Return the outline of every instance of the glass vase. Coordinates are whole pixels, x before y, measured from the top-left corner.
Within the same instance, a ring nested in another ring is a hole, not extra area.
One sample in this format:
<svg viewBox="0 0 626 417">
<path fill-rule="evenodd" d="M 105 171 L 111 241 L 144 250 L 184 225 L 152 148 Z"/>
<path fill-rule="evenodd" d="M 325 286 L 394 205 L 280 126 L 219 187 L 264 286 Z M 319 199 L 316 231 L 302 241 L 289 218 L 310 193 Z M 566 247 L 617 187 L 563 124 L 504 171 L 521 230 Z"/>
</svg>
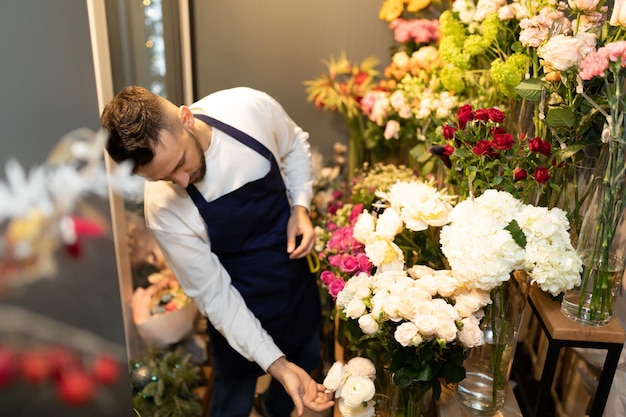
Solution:
<svg viewBox="0 0 626 417">
<path fill-rule="evenodd" d="M 590 197 L 583 211 L 583 218 L 576 248 L 583 261 L 583 270 L 581 278 L 581 285 L 565 293 L 561 303 L 561 310 L 569 318 L 584 325 L 597 326 L 605 325 L 611 320 L 616 295 L 620 287 L 624 271 L 626 235 L 624 220 L 624 209 L 626 205 L 626 189 L 624 169 L 624 152 L 611 143 L 603 146 L 598 163 L 591 180 Z"/>
<path fill-rule="evenodd" d="M 504 406 L 509 379 L 518 339 L 520 325 L 526 303 L 529 288 L 527 275 L 522 271 L 516 271 L 511 277 L 500 286 L 492 290 L 491 297 L 492 303 L 484 309 L 485 315 L 481 321 L 481 328 L 484 333 L 484 345 L 469 349 L 464 364 L 466 371 L 466 378 L 458 383 L 454 394 L 455 400 L 462 410 L 474 415 L 483 416 L 492 416 L 498 414 Z"/>
<path fill-rule="evenodd" d="M 383 417 L 435 417 L 436 413 L 432 396 L 432 392 L 429 384 L 415 382 L 406 387 L 401 387 L 393 383 L 393 377 L 391 372 L 385 370 L 377 382 L 377 390 L 379 393 L 376 407 L 378 416 Z"/>
</svg>

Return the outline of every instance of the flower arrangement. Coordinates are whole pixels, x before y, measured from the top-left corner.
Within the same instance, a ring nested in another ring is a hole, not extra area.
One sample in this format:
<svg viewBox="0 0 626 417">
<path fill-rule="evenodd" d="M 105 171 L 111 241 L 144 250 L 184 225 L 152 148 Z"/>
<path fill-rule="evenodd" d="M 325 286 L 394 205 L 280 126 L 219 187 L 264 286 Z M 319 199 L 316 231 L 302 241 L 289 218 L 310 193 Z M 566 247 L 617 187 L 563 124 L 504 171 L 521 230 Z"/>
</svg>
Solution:
<svg viewBox="0 0 626 417">
<path fill-rule="evenodd" d="M 363 211 L 353 228 L 353 236 L 365 245 L 365 253 L 376 268 L 372 274 L 361 272 L 350 278 L 337 296 L 337 305 L 347 320 L 356 322 L 361 332 L 361 340 L 371 352 L 378 352 L 388 370 L 392 372 L 394 384 L 405 388 L 416 384 L 432 391 L 435 398 L 439 396 L 442 383 L 460 382 L 465 376 L 463 360 L 466 349 L 484 344 L 484 337 L 480 326 L 484 308 L 493 302 L 493 290 L 502 286 L 514 270 L 524 270 L 538 286 L 554 295 L 574 287 L 580 278 L 582 264 L 569 239 L 567 218 L 562 210 L 526 205 L 505 191 L 487 190 L 479 197 L 467 199 L 453 207 L 452 197 L 436 189 L 430 184 L 418 181 L 396 182 L 387 192 L 378 192 L 379 201 L 375 206 L 376 212 Z M 436 268 L 430 266 L 419 248 L 427 247 L 423 242 L 413 248 L 405 238 L 434 229 L 440 234 L 430 234 L 426 240 L 440 246 L 442 256 Z"/>
<path fill-rule="evenodd" d="M 193 332 L 195 320 L 198 310 L 194 302 L 184 293 L 176 277 L 169 267 L 148 276 L 149 285 L 145 288 L 139 287 L 134 290 L 131 302 L 132 318 L 139 334 L 143 340 L 148 346 L 162 348 L 180 341 Z"/>
<path fill-rule="evenodd" d="M 333 198 L 327 205 L 327 210 L 322 222 L 316 226 L 316 251 L 321 264 L 320 281 L 334 301 L 349 278 L 357 272 L 371 272 L 373 266 L 365 254 L 363 244 L 355 239 L 353 235 L 353 229 L 358 217 L 364 209 L 370 209 L 375 199 L 375 194 L 378 189 L 386 190 L 396 181 L 414 177 L 414 171 L 405 167 L 398 167 L 394 165 L 376 164 L 371 167 L 367 166 L 362 170 L 356 173 L 353 179 L 347 184 L 341 182 L 334 188 L 324 188 L 317 191 L 314 200 L 330 194 Z"/>
<path fill-rule="evenodd" d="M 108 175 L 104 166 L 104 143 L 107 135 L 103 132 L 94 132 L 86 128 L 76 130 L 65 135 L 50 153 L 44 164 L 33 167 L 27 172 L 16 159 L 9 159 L 6 165 L 6 180 L 0 180 L 0 288 L 20 286 L 42 278 L 53 276 L 56 272 L 55 250 L 63 246 L 72 257 L 81 255 L 81 238 L 102 236 L 105 232 L 104 222 L 89 209 L 84 198 L 90 195 L 107 196 L 109 185 L 117 192 L 127 196 L 140 194 L 142 189 L 132 177 L 130 164 L 121 164 Z"/>
<path fill-rule="evenodd" d="M 308 80 L 304 82 L 308 96 L 307 100 L 314 103 L 316 107 L 329 111 L 338 112 L 343 118 L 349 130 L 349 147 L 348 176 L 366 161 L 365 150 L 360 140 L 363 130 L 363 118 L 359 109 L 360 102 L 365 94 L 373 88 L 375 83 L 375 78 L 378 74 L 376 67 L 379 61 L 373 57 L 367 58 L 358 64 L 353 64 L 347 57 L 345 53 L 341 53 L 338 59 L 332 56 L 325 64 L 328 72 L 312 80 Z"/>
<path fill-rule="evenodd" d="M 441 131 L 446 144 L 430 148 L 432 152 L 439 155 L 450 170 L 448 178 L 463 197 L 480 195 L 486 189 L 500 189 L 511 193 L 527 202 L 539 202 L 542 192 L 559 191 L 559 186 L 550 181 L 554 171 L 558 169 L 557 153 L 553 149 L 551 143 L 539 137 L 529 138 L 525 134 L 513 135 L 504 126 L 506 114 L 498 108 L 484 108 L 474 109 L 471 105 L 467 104 L 460 107 L 452 123 L 444 126 Z"/>
<path fill-rule="evenodd" d="M 375 415 L 375 402 L 373 399 L 376 393 L 374 381 L 376 376 L 376 369 L 374 364 L 371 360 L 361 357 L 354 357 L 345 364 L 339 361 L 337 361 L 332 365 L 324 379 L 323 384 L 329 394 L 332 392 L 337 400 L 337 404 L 343 417 L 370 417 Z"/>
</svg>

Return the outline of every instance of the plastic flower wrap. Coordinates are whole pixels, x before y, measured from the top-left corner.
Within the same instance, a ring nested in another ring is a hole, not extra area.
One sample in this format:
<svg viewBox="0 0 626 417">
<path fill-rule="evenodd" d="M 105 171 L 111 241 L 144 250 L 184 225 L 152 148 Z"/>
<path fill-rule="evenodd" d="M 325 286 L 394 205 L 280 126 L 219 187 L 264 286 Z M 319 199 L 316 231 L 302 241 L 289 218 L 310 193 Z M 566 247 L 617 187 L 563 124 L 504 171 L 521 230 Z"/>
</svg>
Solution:
<svg viewBox="0 0 626 417">
<path fill-rule="evenodd" d="M 131 303 L 133 320 L 141 337 L 149 346 L 158 347 L 164 347 L 182 340 L 193 331 L 196 317 L 198 312 L 197 307 L 182 289 L 176 277 L 170 269 L 165 269 L 157 273 L 151 274 L 148 278 L 151 284 L 146 288 L 139 287 L 134 291 Z"/>
</svg>

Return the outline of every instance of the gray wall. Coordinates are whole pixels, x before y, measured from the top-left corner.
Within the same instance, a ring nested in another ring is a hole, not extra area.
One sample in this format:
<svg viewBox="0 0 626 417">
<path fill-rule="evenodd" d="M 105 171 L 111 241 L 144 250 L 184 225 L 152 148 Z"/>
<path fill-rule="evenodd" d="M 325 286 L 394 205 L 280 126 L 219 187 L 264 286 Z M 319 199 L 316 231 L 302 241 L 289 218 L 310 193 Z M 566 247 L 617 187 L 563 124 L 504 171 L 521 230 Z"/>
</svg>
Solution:
<svg viewBox="0 0 626 417">
<path fill-rule="evenodd" d="M 31 166 L 42 162 L 56 142 L 66 133 L 80 127 L 99 128 L 99 119 L 94 72 L 91 50 L 86 2 L 82 0 L 1 0 L 0 10 L 0 177 L 4 177 L 4 164 L 10 156 L 16 157 L 24 166 Z"/>
<path fill-rule="evenodd" d="M 332 144 L 337 141 L 347 142 L 347 132 L 339 116 L 316 108 L 306 100 L 304 81 L 315 78 L 327 70 L 322 62 L 345 51 L 351 61 L 356 62 L 374 54 L 381 62 L 380 71 L 389 63 L 393 36 L 392 31 L 377 17 L 382 0 L 319 0 L 315 1 L 289 0 L 240 0 L 220 1 L 192 0 L 192 17 L 196 95 L 200 97 L 219 89 L 241 85 L 245 85 L 265 91 L 277 98 L 296 122 L 311 133 L 311 145 L 327 155 L 331 155 Z"/>
</svg>

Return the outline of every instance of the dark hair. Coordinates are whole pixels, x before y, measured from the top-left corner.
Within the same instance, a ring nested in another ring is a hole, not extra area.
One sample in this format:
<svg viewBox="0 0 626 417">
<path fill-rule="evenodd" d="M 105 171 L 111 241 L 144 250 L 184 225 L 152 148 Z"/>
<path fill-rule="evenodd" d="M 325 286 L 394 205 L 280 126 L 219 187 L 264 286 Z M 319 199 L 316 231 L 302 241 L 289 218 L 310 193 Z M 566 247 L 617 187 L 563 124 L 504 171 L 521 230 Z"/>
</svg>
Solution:
<svg viewBox="0 0 626 417">
<path fill-rule="evenodd" d="M 125 88 L 108 103 L 103 112 L 101 118 L 102 127 L 110 133 L 106 145 L 106 149 L 112 159 L 118 163 L 130 159 L 134 164 L 134 169 L 150 163 L 154 157 L 154 147 L 159 144 L 159 134 L 163 129 L 176 133 L 178 128 L 167 106 L 168 101 L 142 87 L 136 86 L 131 86 Z"/>
</svg>

